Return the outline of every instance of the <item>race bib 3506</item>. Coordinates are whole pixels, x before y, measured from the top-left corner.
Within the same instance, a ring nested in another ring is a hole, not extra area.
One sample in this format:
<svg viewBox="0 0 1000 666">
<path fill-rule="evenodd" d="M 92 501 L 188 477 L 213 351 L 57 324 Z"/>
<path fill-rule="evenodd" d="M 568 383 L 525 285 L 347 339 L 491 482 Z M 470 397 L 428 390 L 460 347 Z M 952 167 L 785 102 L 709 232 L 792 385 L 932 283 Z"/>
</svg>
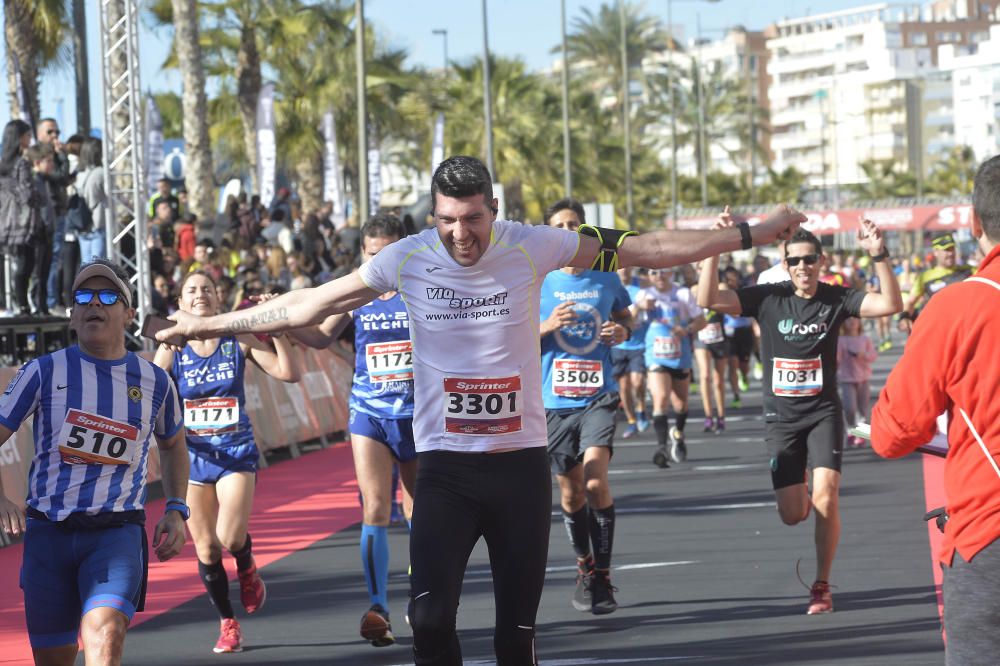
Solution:
<svg viewBox="0 0 1000 666">
<path fill-rule="evenodd" d="M 444 378 L 444 423 L 446 432 L 469 435 L 498 435 L 519 432 L 522 428 L 522 410 L 523 396 L 520 376 L 497 378 Z"/>
<path fill-rule="evenodd" d="M 604 385 L 602 361 L 596 360 L 560 359 L 554 359 L 552 373 L 552 390 L 555 395 L 566 397 L 582 397 L 595 395 Z"/>
</svg>

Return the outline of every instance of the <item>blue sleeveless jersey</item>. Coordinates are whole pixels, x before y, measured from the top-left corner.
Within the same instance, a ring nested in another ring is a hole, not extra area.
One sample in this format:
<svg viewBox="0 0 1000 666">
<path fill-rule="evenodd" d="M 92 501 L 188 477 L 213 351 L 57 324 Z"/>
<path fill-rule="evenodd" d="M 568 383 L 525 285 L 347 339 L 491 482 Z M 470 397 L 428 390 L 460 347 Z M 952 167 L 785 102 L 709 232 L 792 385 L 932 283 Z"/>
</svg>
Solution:
<svg viewBox="0 0 1000 666">
<path fill-rule="evenodd" d="M 375 417 L 395 419 L 412 418 L 414 401 L 413 358 L 408 316 L 403 300 L 398 293 L 386 301 L 378 298 L 354 311 L 356 360 L 354 379 L 349 405 L 350 409 Z"/>
<path fill-rule="evenodd" d="M 628 308 L 631 303 L 630 297 L 616 274 L 587 271 L 579 275 L 572 275 L 556 269 L 547 275 L 541 287 L 540 319 L 545 320 L 560 303 L 567 301 L 574 302 L 573 309 L 577 318 L 573 324 L 564 327 L 541 339 L 543 403 L 546 409 L 571 409 L 585 406 L 604 393 L 618 390 L 610 362 L 610 346 L 601 342 L 599 336 L 603 324 L 611 318 L 611 313 Z"/>
<path fill-rule="evenodd" d="M 674 287 L 668 292 L 663 292 L 651 287 L 644 290 L 644 294 L 653 297 L 655 301 L 654 309 L 646 312 L 649 324 L 645 341 L 645 360 L 647 368 L 661 366 L 676 369 L 691 369 L 693 359 L 691 337 L 687 335 L 676 337 L 673 331 L 676 326 L 687 327 L 693 319 L 701 313 L 687 287 Z"/>
<path fill-rule="evenodd" d="M 245 408 L 244 377 L 246 359 L 235 337 L 221 337 L 215 351 L 208 357 L 198 356 L 188 344 L 181 353 L 175 353 L 172 372 L 181 400 L 188 444 L 199 448 L 212 447 L 231 447 L 254 443 L 252 427 Z"/>
</svg>

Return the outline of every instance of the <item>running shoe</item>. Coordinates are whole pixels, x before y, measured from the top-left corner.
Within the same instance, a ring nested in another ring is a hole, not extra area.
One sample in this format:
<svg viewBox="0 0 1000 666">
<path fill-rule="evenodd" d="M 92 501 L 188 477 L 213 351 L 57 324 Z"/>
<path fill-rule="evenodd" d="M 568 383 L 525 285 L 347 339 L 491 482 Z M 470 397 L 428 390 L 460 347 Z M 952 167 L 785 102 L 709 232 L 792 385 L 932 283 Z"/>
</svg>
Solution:
<svg viewBox="0 0 1000 666">
<path fill-rule="evenodd" d="M 595 570 L 591 582 L 591 613 L 597 615 L 609 614 L 617 610 L 618 606 L 613 593 L 618 590 L 610 583 L 609 572 Z"/>
<path fill-rule="evenodd" d="M 689 394 L 694 395 L 698 393 L 698 386 L 697 382 L 691 382 L 689 386 Z"/>
<path fill-rule="evenodd" d="M 391 626 L 388 613 L 380 604 L 375 604 L 363 615 L 360 628 L 360 635 L 375 647 L 385 647 L 395 643 L 395 639 L 391 631 Z"/>
<path fill-rule="evenodd" d="M 242 651 L 242 647 L 243 635 L 238 621 L 234 618 L 223 618 L 221 621 L 220 636 L 216 644 L 213 649 L 213 653 L 234 653 Z"/>
<path fill-rule="evenodd" d="M 248 614 L 252 614 L 258 611 L 264 604 L 266 600 L 266 587 L 258 571 L 254 561 L 252 565 L 247 571 L 238 571 L 241 601 Z"/>
<path fill-rule="evenodd" d="M 716 417 L 715 426 L 715 434 L 721 434 L 725 432 L 725 421 L 724 417 Z"/>
<path fill-rule="evenodd" d="M 621 436 L 622 439 L 628 439 L 633 437 L 638 434 L 638 430 L 637 425 L 633 423 L 629 423 L 623 430 Z"/>
<path fill-rule="evenodd" d="M 885 339 L 879 346 L 879 351 L 884 352 L 889 350 L 893 348 L 893 344 L 891 340 Z"/>
<path fill-rule="evenodd" d="M 589 558 L 583 562 L 578 561 L 578 570 L 572 606 L 577 610 L 583 612 L 588 612 L 592 610 L 591 589 L 591 585 L 593 577 L 593 559 Z"/>
<path fill-rule="evenodd" d="M 670 467 L 669 462 L 669 456 L 666 447 L 658 447 L 652 459 L 653 463 L 659 467 L 665 469 Z"/>
<path fill-rule="evenodd" d="M 669 430 L 670 450 L 670 457 L 671 461 L 676 463 L 685 462 L 687 455 L 687 449 L 683 432 L 675 426 Z"/>
<path fill-rule="evenodd" d="M 807 611 L 807 615 L 820 614 L 824 614 L 833 612 L 832 594 L 830 590 L 830 586 L 828 582 L 815 581 L 810 590 L 810 602 Z"/>
<path fill-rule="evenodd" d="M 742 403 L 740 397 L 735 397 L 731 402 L 729 406 L 732 409 L 739 409 L 742 407 Z"/>
<path fill-rule="evenodd" d="M 763 379 L 763 367 L 761 361 L 755 361 L 753 369 L 753 375 L 754 379 L 759 380 Z"/>
<path fill-rule="evenodd" d="M 739 378 L 739 387 L 742 392 L 747 392 L 749 388 L 749 383 L 746 376 L 741 375 Z"/>
<path fill-rule="evenodd" d="M 640 433 L 644 432 L 649 429 L 650 425 L 651 425 L 650 421 L 646 418 L 644 413 L 636 413 L 636 427 Z"/>
<path fill-rule="evenodd" d="M 703 432 L 708 433 L 713 431 L 713 419 L 710 417 L 705 417 L 704 421 L 704 425 Z"/>
</svg>

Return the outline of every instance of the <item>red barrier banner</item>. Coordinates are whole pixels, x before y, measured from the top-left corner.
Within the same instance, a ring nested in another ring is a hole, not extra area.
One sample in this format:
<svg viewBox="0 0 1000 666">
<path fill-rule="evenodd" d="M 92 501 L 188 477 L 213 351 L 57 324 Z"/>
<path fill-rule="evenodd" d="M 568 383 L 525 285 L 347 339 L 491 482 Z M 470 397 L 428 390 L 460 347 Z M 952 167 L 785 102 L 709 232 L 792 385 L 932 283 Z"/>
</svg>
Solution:
<svg viewBox="0 0 1000 666">
<path fill-rule="evenodd" d="M 951 205 L 920 205 L 911 207 L 831 210 L 817 210 L 802 211 L 808 219 L 803 226 L 816 235 L 823 235 L 856 231 L 859 226 L 859 218 L 867 218 L 884 230 L 890 231 L 939 230 L 952 230 L 970 227 L 972 215 L 972 204 L 955 204 Z M 708 229 L 714 224 L 715 218 L 702 217 L 677 220 L 677 229 Z M 737 210 L 732 217 L 737 221 L 746 221 L 754 225 L 766 219 L 766 215 L 741 215 Z"/>
<path fill-rule="evenodd" d="M 294 352 L 302 374 L 299 383 L 285 383 L 269 377 L 254 364 L 247 364 L 245 378 L 246 410 L 253 426 L 258 447 L 263 452 L 315 439 L 328 434 L 346 430 L 348 415 L 347 403 L 353 379 L 353 364 L 331 351 L 295 347 Z M 0 474 L 5 494 L 15 501 L 23 501 L 27 494 L 27 478 L 34 452 L 32 419 L 28 419 L 6 444 L 0 447 Z M 148 456 L 147 482 L 153 482 L 160 478 L 159 450 L 153 445 Z M 0 387 L 6 386 L 19 368 L 0 368 Z M 151 359 L 152 353 L 143 353 L 144 358 Z"/>
</svg>

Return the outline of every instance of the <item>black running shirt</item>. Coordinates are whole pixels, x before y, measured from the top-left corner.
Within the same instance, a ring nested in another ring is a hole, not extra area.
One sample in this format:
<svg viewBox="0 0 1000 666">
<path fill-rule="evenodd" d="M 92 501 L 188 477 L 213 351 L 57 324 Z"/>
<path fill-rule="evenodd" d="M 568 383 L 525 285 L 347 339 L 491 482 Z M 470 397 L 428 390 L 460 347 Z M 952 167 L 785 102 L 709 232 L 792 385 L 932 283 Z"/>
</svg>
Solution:
<svg viewBox="0 0 1000 666">
<path fill-rule="evenodd" d="M 743 315 L 756 317 L 760 325 L 762 354 L 764 366 L 763 393 L 764 416 L 766 421 L 795 421 L 820 409 L 838 406 L 836 353 L 840 325 L 847 317 L 858 316 L 866 292 L 856 289 L 819 283 L 815 296 L 809 299 L 796 296 L 791 281 L 737 289 Z"/>
</svg>

